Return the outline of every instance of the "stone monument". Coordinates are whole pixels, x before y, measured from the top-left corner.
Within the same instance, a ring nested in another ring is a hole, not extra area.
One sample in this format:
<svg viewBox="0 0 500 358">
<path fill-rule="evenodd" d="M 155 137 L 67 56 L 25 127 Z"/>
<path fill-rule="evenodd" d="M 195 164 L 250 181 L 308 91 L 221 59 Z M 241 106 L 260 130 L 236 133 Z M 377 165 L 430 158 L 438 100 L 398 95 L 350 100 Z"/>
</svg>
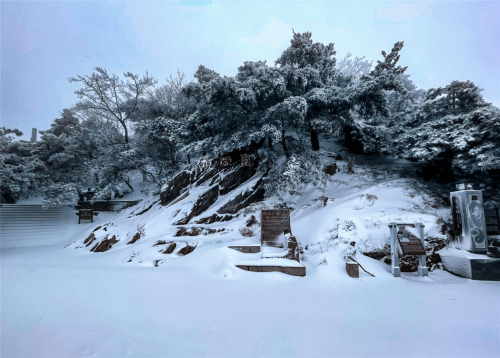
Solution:
<svg viewBox="0 0 500 358">
<path fill-rule="evenodd" d="M 486 221 L 484 213 L 482 192 L 479 190 L 474 190 L 471 184 L 457 184 L 458 191 L 452 192 L 450 194 L 452 209 L 452 214 L 454 233 L 456 240 L 455 247 L 459 249 L 466 250 L 472 253 L 479 253 L 486 254 L 488 250 Z"/>
<path fill-rule="evenodd" d="M 261 210 L 261 245 L 264 246 L 278 247 L 283 248 L 285 243 L 281 240 L 279 240 L 280 235 L 286 232 L 291 233 L 290 220 L 290 212 L 288 208 L 283 209 Z"/>
</svg>

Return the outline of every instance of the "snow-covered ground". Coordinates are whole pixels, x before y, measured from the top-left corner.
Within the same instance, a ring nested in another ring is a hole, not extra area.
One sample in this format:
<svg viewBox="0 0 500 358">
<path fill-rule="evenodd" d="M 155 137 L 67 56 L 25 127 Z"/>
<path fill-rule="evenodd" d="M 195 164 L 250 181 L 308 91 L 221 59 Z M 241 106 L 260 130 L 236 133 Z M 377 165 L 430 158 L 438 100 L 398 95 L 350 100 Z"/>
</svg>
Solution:
<svg viewBox="0 0 500 358">
<path fill-rule="evenodd" d="M 359 167 L 355 176 L 338 172 L 323 191 L 308 186 L 298 195 L 267 199 L 265 206 L 283 203 L 294 208 L 291 215 L 292 230 L 304 250 L 307 277 L 288 276 L 281 273 L 259 273 L 243 271 L 234 266 L 240 262 L 259 258 L 259 254 L 245 254 L 229 249 L 228 245 L 259 243 L 258 225 L 253 227 L 255 237 L 243 237 L 239 232 L 251 215 L 258 217 L 262 205 L 253 205 L 232 221 L 192 226 L 227 230 L 211 234 L 205 231 L 199 236 L 173 237 L 177 230 L 173 225 L 207 187 L 191 190 L 189 197 L 167 208 L 156 204 L 143 214 L 135 215 L 159 198 L 146 198 L 137 206 L 118 213 L 100 213 L 92 223 L 77 224 L 77 218 L 69 208 L 64 208 L 58 230 L 35 241 L 32 237 L 1 237 L 1 357 L 496 357 L 500 356 L 500 282 L 467 281 L 437 268 L 424 279 L 411 272 L 394 279 L 384 263 L 358 253 L 385 246 L 389 235 L 388 222 L 424 222 L 427 236 L 440 237 L 437 217 L 448 215 L 445 209 L 434 208 L 433 200 L 414 183 L 385 174 L 378 176 Z M 109 224 L 95 232 L 97 243 L 107 235 L 117 235 L 118 242 L 108 252 L 94 253 L 82 243 L 95 227 Z M 375 278 L 361 271 L 359 280 L 347 277 L 343 256 L 352 250 L 351 241 L 356 243 L 357 259 Z M 178 242 L 175 253 L 168 255 L 159 252 L 166 245 L 152 246 L 160 240 Z M 238 191 L 220 198 L 202 217 L 209 216 Z M 186 242 L 197 249 L 184 257 L 177 254 Z M 141 227 L 145 234 L 134 244 L 126 245 Z M 254 177 L 241 190 L 254 184 Z"/>
</svg>

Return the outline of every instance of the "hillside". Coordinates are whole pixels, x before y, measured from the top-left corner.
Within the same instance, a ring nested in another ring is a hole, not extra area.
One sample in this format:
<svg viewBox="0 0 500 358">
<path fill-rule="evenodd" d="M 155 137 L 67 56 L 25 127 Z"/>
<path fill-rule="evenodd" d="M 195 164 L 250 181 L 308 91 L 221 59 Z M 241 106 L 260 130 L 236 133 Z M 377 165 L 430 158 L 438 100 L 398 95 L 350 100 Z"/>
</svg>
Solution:
<svg viewBox="0 0 500 358">
<path fill-rule="evenodd" d="M 447 217 L 448 209 L 440 206 L 415 182 L 385 170 L 383 163 L 364 163 L 360 155 L 353 174 L 347 174 L 345 161 L 336 160 L 340 171 L 331 176 L 323 190 L 308 184 L 298 195 L 276 196 L 252 204 L 238 212 L 231 220 L 197 225 L 200 218 L 213 216 L 227 201 L 259 182 L 261 174 L 257 173 L 226 194 L 219 196 L 215 202 L 185 225 L 175 225 L 184 213 L 190 213 L 199 196 L 211 189 L 210 183 L 189 187 L 189 195 L 170 205 L 162 206 L 157 195 L 147 197 L 138 205 L 118 213 L 99 213 L 92 224 L 86 221 L 79 226 L 69 207 L 63 208 L 62 220 L 52 236 L 40 236 L 38 241 L 2 237 L 2 318 L 3 355 L 10 357 L 88 357 L 128 356 L 133 357 L 193 357 L 206 356 L 229 357 L 284 357 L 301 356 L 398 357 L 410 346 L 419 346 L 419 356 L 470 356 L 493 357 L 500 347 L 496 335 L 499 320 L 487 307 L 494 307 L 498 301 L 498 283 L 464 280 L 436 267 L 424 278 L 405 272 L 400 279 L 392 277 L 385 263 L 360 254 L 383 248 L 387 243 L 389 221 L 424 222 L 426 238 L 446 239 L 440 232 L 442 219 Z M 253 237 L 243 237 L 240 231 L 254 215 L 258 222 L 260 208 L 291 207 L 291 228 L 303 250 L 301 259 L 307 270 L 307 277 L 295 277 L 277 273 L 246 272 L 235 267 L 238 262 L 260 259 L 260 254 L 246 254 L 228 249 L 227 245 L 259 243 L 259 224 L 250 225 Z M 351 253 L 375 278 L 361 272 L 359 280 L 347 277 L 343 256 Z M 106 237 L 112 245 L 106 252 L 90 252 L 101 245 Z M 334 152 L 323 152 L 325 164 L 331 163 Z M 180 254 L 187 244 L 196 249 L 186 255 Z M 458 310 L 462 324 L 457 326 L 453 318 Z M 171 254 L 165 253 L 174 241 L 177 245 Z M 462 337 L 469 337 L 478 344 L 472 345 Z M 29 341 L 25 346 L 14 342 Z M 179 236 L 179 231 L 192 234 Z"/>
</svg>

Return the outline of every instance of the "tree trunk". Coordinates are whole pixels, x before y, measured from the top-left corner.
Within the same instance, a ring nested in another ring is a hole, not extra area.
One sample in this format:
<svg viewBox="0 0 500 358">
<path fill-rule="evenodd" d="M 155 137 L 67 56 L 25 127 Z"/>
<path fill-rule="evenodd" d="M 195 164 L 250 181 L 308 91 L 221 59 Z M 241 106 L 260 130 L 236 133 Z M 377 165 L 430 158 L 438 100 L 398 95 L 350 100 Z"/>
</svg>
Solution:
<svg viewBox="0 0 500 358">
<path fill-rule="evenodd" d="M 128 130 L 126 125 L 124 121 L 119 122 L 121 123 L 124 129 L 125 141 L 126 145 L 127 144 L 129 143 Z"/>
<path fill-rule="evenodd" d="M 271 151 L 273 151 L 273 147 L 272 138 L 271 137 L 267 137 L 268 141 L 268 145 L 269 151 L 273 152 Z"/>
<path fill-rule="evenodd" d="M 281 120 L 281 125 L 282 123 L 281 130 L 282 134 L 281 139 L 282 144 L 286 158 L 289 158 L 290 156 L 290 155 L 287 148 L 286 143 L 285 135 L 284 122 L 282 118 Z"/>
<path fill-rule="evenodd" d="M 320 148 L 319 140 L 318 136 L 318 132 L 311 126 L 309 127 L 310 135 L 310 139 L 313 152 L 314 151 L 318 151 Z"/>
<path fill-rule="evenodd" d="M 134 189 L 131 185 L 128 179 L 127 179 L 123 177 L 122 178 L 123 182 L 132 190 L 130 191 L 134 191 Z"/>
</svg>

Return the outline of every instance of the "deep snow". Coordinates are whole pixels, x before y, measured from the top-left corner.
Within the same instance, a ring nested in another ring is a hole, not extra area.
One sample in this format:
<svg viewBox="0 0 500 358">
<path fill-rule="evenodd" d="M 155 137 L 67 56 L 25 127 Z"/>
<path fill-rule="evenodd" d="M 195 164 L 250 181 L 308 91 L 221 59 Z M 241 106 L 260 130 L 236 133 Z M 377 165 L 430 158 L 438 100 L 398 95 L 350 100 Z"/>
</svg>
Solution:
<svg viewBox="0 0 500 358">
<path fill-rule="evenodd" d="M 66 206 L 57 230 L 51 235 L 37 237 L 1 237 L 1 357 L 496 357 L 500 355 L 500 283 L 471 281 L 457 277 L 437 268 L 422 279 L 414 272 L 395 279 L 384 263 L 359 254 L 355 257 L 375 278 L 360 271 L 360 279 L 347 277 L 343 256 L 351 250 L 351 241 L 362 251 L 384 246 L 389 236 L 388 222 L 424 222 L 427 236 L 440 237 L 437 216 L 448 216 L 446 208 L 434 209 L 431 198 L 413 182 L 393 177 L 386 173 L 380 176 L 359 167 L 355 176 L 342 172 L 335 175 L 324 190 L 307 186 L 300 195 L 269 199 L 264 204 L 269 207 L 279 202 L 295 207 L 291 215 L 292 230 L 302 247 L 306 247 L 303 264 L 307 267 L 307 277 L 295 277 L 277 273 L 257 273 L 240 270 L 234 265 L 244 261 L 261 259 L 258 254 L 245 254 L 227 248 L 228 245 L 259 243 L 258 227 L 254 227 L 255 237 L 243 238 L 239 231 L 251 214 L 258 216 L 261 205 L 256 205 L 231 222 L 189 226 L 225 228 L 223 233 L 173 238 L 176 229 L 173 225 L 206 187 L 190 191 L 190 196 L 176 205 L 164 207 L 157 204 L 140 216 L 133 215 L 158 199 L 152 197 L 120 213 L 100 213 L 93 223 L 77 224 L 77 216 Z M 117 236 L 120 241 L 108 252 L 92 253 L 82 242 L 94 228 L 108 222 L 107 231 L 96 230 L 98 241 L 108 234 Z M 194 252 L 184 257 L 177 254 L 183 243 L 170 256 L 158 252 L 166 245 L 152 246 L 159 240 L 174 241 L 198 245 Z M 142 224 L 146 235 L 134 244 L 126 245 Z M 203 217 L 208 216 L 238 191 L 221 198 Z M 254 178 L 239 189 L 253 185 Z M 324 203 L 320 196 L 331 198 Z"/>
</svg>

